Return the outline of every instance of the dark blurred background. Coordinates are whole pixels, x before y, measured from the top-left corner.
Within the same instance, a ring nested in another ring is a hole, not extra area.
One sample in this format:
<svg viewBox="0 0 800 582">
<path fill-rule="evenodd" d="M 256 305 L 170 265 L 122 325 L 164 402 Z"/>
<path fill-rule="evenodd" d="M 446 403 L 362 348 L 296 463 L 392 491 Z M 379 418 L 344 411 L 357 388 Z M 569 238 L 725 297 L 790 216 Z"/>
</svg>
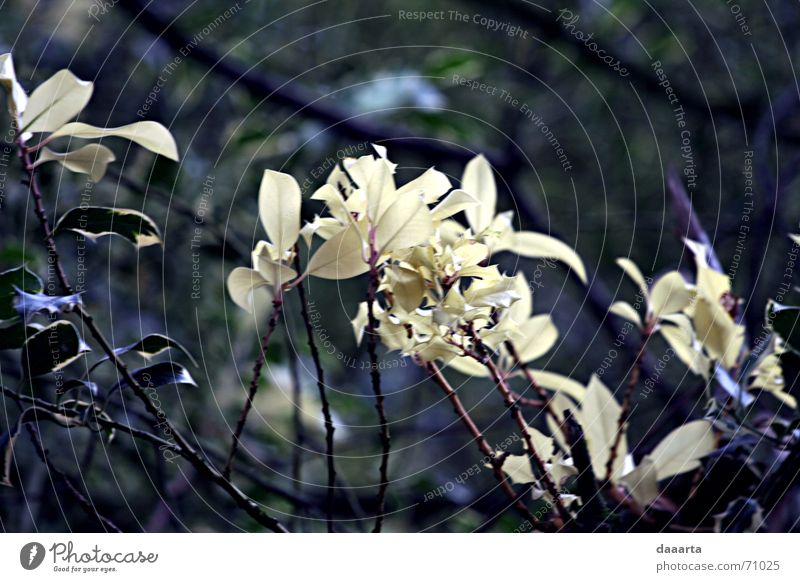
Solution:
<svg viewBox="0 0 800 582">
<path fill-rule="evenodd" d="M 630 256 L 647 275 L 689 266 L 680 238 L 690 232 L 687 212 L 679 212 L 666 178 L 673 168 L 744 304 L 749 333 L 757 336 L 766 299 L 777 294 L 800 211 L 796 197 L 800 127 L 797 70 L 800 11 L 795 1 L 613 0 L 537 4 L 523 1 L 366 2 L 102 2 L 5 2 L 0 8 L 0 52 L 13 51 L 19 80 L 29 91 L 62 67 L 95 82 L 94 97 L 79 120 L 108 127 L 145 119 L 161 121 L 175 134 L 182 160 L 178 165 L 125 142 L 107 140 L 119 159 L 99 185 L 49 164 L 39 174 L 50 207 L 63 211 L 84 201 L 144 210 L 158 222 L 166 245 L 136 251 L 124 242 L 103 239 L 89 248 L 84 300 L 119 346 L 150 332 L 165 333 L 187 346 L 201 364 L 191 370 L 200 387 L 164 388 L 161 400 L 176 424 L 187 427 L 211 460 L 219 461 L 244 398 L 263 320 L 247 315 L 228 301 L 223 281 L 232 268 L 249 263 L 248 251 L 263 235 L 256 216 L 257 187 L 264 168 L 291 172 L 310 197 L 337 156 L 366 154 L 370 141 L 387 146 L 402 183 L 434 164 L 456 183 L 468 159 L 484 152 L 497 170 L 500 210 L 514 210 L 518 227 L 555 234 L 578 250 L 592 274 L 588 288 L 549 261 L 500 259 L 508 273 L 522 268 L 533 282 L 535 313 L 551 313 L 562 335 L 556 349 L 535 364 L 585 383 L 598 369 L 614 391 L 625 383 L 631 353 L 613 344 L 638 345 L 638 336 L 604 313 L 612 298 L 631 300 L 636 292 L 614 264 L 615 257 Z M 487 469 L 459 484 L 455 479 L 482 459 L 439 392 L 411 362 L 383 353 L 393 445 L 387 529 L 397 531 L 512 531 L 520 522 L 511 512 L 495 519 L 504 501 Z M 297 308 L 290 306 L 246 432 L 239 485 L 298 531 L 323 531 L 324 437 L 315 381 Z M 194 475 L 188 465 L 163 463 L 158 452 L 121 434 L 109 445 L 82 432 L 46 428 L 42 433 L 57 465 L 77 478 L 101 511 L 126 530 L 183 531 L 256 529 L 255 525 Z M 334 408 L 340 482 L 336 497 L 337 530 L 360 531 L 370 528 L 377 482 L 379 444 L 365 357 L 349 326 L 364 292 L 364 280 L 311 283 L 310 292 Z M 0 518 L 7 531 L 97 530 L 103 526 L 60 497 L 29 443 L 20 440 L 18 488 L 0 490 Z M 671 429 L 697 414 L 703 383 L 672 358 L 651 394 L 639 393 L 631 433 L 636 457 Z M 0 271 L 25 262 L 41 275 L 47 274 L 40 238 L 12 153 L 0 199 Z M 493 443 L 500 443 L 516 431 L 499 398 L 486 381 L 469 381 L 460 392 Z M 4 383 L 13 384 L 17 355 L 0 353 Z M 58 242 L 74 274 L 75 241 L 67 235 Z M 17 416 L 13 405 L 4 402 L 3 429 Z M 654 343 L 646 375 L 660 357 L 663 344 Z M 36 388 L 47 397 L 53 388 L 44 380 Z M 307 204 L 307 220 L 324 209 Z M 300 407 L 291 378 L 300 377 Z M 145 425 L 130 404 L 130 422 Z M 455 372 L 449 376 L 457 387 L 467 380 Z M 115 380 L 109 368 L 96 380 Z M 421 20 L 415 11 L 437 11 Z"/>
</svg>

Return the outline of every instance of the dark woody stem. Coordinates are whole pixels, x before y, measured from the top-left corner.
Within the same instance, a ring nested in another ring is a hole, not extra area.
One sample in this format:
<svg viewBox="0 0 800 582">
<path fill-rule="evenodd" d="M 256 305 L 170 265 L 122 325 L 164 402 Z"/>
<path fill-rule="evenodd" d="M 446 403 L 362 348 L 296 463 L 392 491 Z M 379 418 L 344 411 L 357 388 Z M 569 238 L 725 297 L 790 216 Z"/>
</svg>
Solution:
<svg viewBox="0 0 800 582">
<path fill-rule="evenodd" d="M 328 533 L 333 533 L 333 526 L 332 511 L 336 477 L 334 449 L 334 428 L 332 415 L 326 391 L 324 371 L 321 363 L 320 354 L 314 336 L 314 331 L 309 312 L 307 296 L 304 284 L 301 282 L 296 285 L 301 308 L 301 314 L 306 330 L 308 344 L 313 362 L 314 362 L 317 379 L 317 385 L 323 413 L 326 436 L 327 483 L 326 502 L 326 515 Z M 298 273 L 303 272 L 300 263 L 299 254 L 296 249 L 295 256 L 295 269 Z"/>
<path fill-rule="evenodd" d="M 369 237 L 370 254 L 369 261 L 369 275 L 367 295 L 368 320 L 367 333 L 367 344 L 370 366 L 371 383 L 375 399 L 375 407 L 378 414 L 380 429 L 380 438 L 382 449 L 380 468 L 380 481 L 377 499 L 377 513 L 373 533 L 381 533 L 384 518 L 386 493 L 388 488 L 388 464 L 391 446 L 391 441 L 381 385 L 381 380 L 377 356 L 378 323 L 375 313 L 375 305 L 377 292 L 379 285 L 379 273 L 377 265 L 379 254 L 376 248 L 374 228 L 371 227 Z"/>
<path fill-rule="evenodd" d="M 154 421 L 170 431 L 181 455 L 206 479 L 225 491 L 237 505 L 260 524 L 275 532 L 287 532 L 286 528 L 277 520 L 264 513 L 257 504 L 234 485 L 195 450 L 182 434 L 152 401 L 146 392 L 133 376 L 99 328 L 92 316 L 83 305 L 79 304 L 73 309 L 86 328 L 115 367 L 122 378 L 142 404 L 149 415 L 153 417 Z M 34 206 L 34 211 L 39 221 L 49 259 L 53 263 L 60 286 L 65 294 L 73 294 L 73 289 L 63 268 L 49 222 L 44 208 L 43 197 L 36 180 L 31 153 L 20 138 L 17 142 L 18 155 L 26 175 L 26 181 Z"/>
<path fill-rule="evenodd" d="M 232 471 L 235 458 L 238 451 L 242 434 L 250 411 L 259 386 L 262 369 L 264 365 L 271 338 L 276 328 L 281 315 L 283 304 L 283 295 L 279 289 L 273 301 L 273 308 L 268 321 L 268 327 L 261 340 L 258 354 L 254 363 L 251 382 L 246 400 L 241 410 L 233 435 L 226 463 L 222 473 L 225 478 L 229 479 Z"/>
</svg>

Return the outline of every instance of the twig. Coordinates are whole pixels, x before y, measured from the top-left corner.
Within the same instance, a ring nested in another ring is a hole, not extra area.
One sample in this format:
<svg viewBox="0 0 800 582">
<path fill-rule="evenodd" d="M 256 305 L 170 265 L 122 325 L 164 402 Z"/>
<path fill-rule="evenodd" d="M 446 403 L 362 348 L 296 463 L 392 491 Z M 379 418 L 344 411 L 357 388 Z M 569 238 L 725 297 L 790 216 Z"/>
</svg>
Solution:
<svg viewBox="0 0 800 582">
<path fill-rule="evenodd" d="M 536 380 L 527 364 L 523 362 L 513 342 L 509 340 L 504 344 L 515 365 L 522 371 L 530 387 L 532 387 L 542 402 L 524 398 L 511 391 L 512 395 L 519 404 L 540 408 L 544 408 L 545 412 L 552 418 L 555 423 L 564 429 L 555 410 L 553 409 L 551 396 L 546 392 Z"/>
<path fill-rule="evenodd" d="M 328 532 L 334 533 L 332 515 L 333 501 L 336 479 L 334 448 L 334 434 L 335 428 L 325 386 L 324 371 L 321 361 L 319 351 L 314 338 L 314 331 L 308 308 L 307 296 L 304 284 L 301 282 L 296 285 L 301 308 L 301 314 L 306 330 L 307 340 L 311 356 L 314 363 L 317 379 L 317 385 L 321 403 L 326 435 L 326 449 L 327 471 L 328 476 L 326 498 L 326 517 Z M 302 272 L 299 254 L 296 249 L 294 262 L 296 272 Z"/>
<path fill-rule="evenodd" d="M 386 492 L 388 487 L 388 462 L 390 453 L 391 441 L 384 403 L 384 396 L 381 389 L 381 381 L 377 358 L 377 330 L 378 324 L 374 308 L 379 282 L 379 275 L 377 266 L 378 254 L 375 243 L 375 230 L 371 227 L 370 234 L 370 262 L 367 298 L 368 317 L 367 342 L 370 365 L 370 373 L 373 392 L 376 398 L 375 405 L 378 415 L 380 427 L 380 439 L 382 447 L 381 463 L 379 468 L 380 476 L 380 483 L 377 498 L 377 513 L 373 533 L 381 533 L 384 516 Z"/>
<path fill-rule="evenodd" d="M 156 407 L 100 330 L 93 318 L 83 305 L 79 304 L 75 309 L 76 313 L 132 391 L 155 421 L 171 431 L 174 439 L 182 454 L 204 477 L 224 490 L 234 501 L 237 505 L 262 525 L 275 532 L 286 532 L 285 527 L 277 520 L 263 512 L 256 503 L 236 487 L 198 454 L 177 428 L 164 416 L 164 412 Z M 17 142 L 18 156 L 27 175 L 28 188 L 34 203 L 34 211 L 39 221 L 44 238 L 45 245 L 63 291 L 67 294 L 72 294 L 72 288 L 61 264 L 56 244 L 43 205 L 43 198 L 36 179 L 30 153 L 20 138 Z"/>
<path fill-rule="evenodd" d="M 522 516 L 534 526 L 540 529 L 546 529 L 545 525 L 534 516 L 513 490 L 502 470 L 502 464 L 489 444 L 469 414 L 455 391 L 443 375 L 434 362 L 428 362 L 423 364 L 430 377 L 440 386 L 451 403 L 456 414 L 469 431 L 480 451 L 485 457 L 491 466 L 494 475 L 502 489 Z"/>
<path fill-rule="evenodd" d="M 291 349 L 288 358 L 292 387 L 292 421 L 294 432 L 294 440 L 292 450 L 291 472 L 292 476 L 292 489 L 297 494 L 301 494 L 302 484 L 302 471 L 303 451 L 306 438 L 302 415 L 302 389 L 299 368 L 299 359 L 297 353 Z"/>
<path fill-rule="evenodd" d="M 566 523 L 571 521 L 571 515 L 562 502 L 558 489 L 547 471 L 544 463 L 534 447 L 531 435 L 528 430 L 528 425 L 502 374 L 490 357 L 479 335 L 470 327 L 468 330 L 475 344 L 477 352 L 465 350 L 468 355 L 485 366 L 489 371 L 499 392 L 503 397 L 506 406 L 521 432 L 528 452 L 528 456 L 535 466 L 546 489 L 553 499 L 554 504 L 560 516 Z"/>
<path fill-rule="evenodd" d="M 27 422 L 26 426 L 37 454 L 46 467 L 49 472 L 56 475 L 63 483 L 67 489 L 84 511 L 88 515 L 97 519 L 107 532 L 110 531 L 117 533 L 122 533 L 122 530 L 111 520 L 100 513 L 94 504 L 88 500 L 74 484 L 70 478 L 66 473 L 55 467 L 49 457 L 49 453 L 45 447 L 38 428 Z M 14 399 L 21 412 L 23 411 L 20 399 Z"/>
<path fill-rule="evenodd" d="M 262 370 L 265 361 L 271 338 L 276 328 L 281 314 L 283 303 L 282 291 L 279 287 L 273 300 L 273 308 L 268 321 L 268 327 L 261 340 L 259 352 L 254 363 L 251 382 L 247 398 L 240 413 L 233 435 L 228 457 L 222 474 L 226 479 L 230 479 L 232 468 L 240 443 L 241 436 L 258 389 Z"/>
<path fill-rule="evenodd" d="M 641 344 L 637 352 L 631 369 L 628 384 L 624 396 L 620 414 L 618 419 L 616 432 L 614 441 L 611 447 L 608 460 L 606 464 L 606 469 L 605 482 L 610 483 L 613 473 L 613 467 L 617 457 L 620 444 L 625 431 L 625 426 L 630 416 L 633 394 L 638 382 L 640 375 L 640 363 L 645 352 L 646 344 L 650 334 L 650 324 L 647 324 L 641 333 Z"/>
</svg>

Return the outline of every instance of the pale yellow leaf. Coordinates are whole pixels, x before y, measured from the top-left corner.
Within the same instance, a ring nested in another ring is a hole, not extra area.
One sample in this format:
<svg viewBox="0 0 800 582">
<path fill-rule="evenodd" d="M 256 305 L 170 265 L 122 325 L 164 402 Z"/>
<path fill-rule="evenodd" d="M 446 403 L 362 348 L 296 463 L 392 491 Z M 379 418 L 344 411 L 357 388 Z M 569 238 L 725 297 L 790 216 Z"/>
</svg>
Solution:
<svg viewBox="0 0 800 582">
<path fill-rule="evenodd" d="M 70 152 L 60 153 L 44 147 L 34 163 L 34 168 L 50 161 L 56 161 L 71 171 L 78 173 L 88 174 L 94 182 L 99 182 L 105 174 L 108 164 L 116 160 L 114 153 L 105 146 L 97 144 L 88 144 L 78 149 Z"/>
<path fill-rule="evenodd" d="M 259 215 L 261 222 L 271 241 L 278 249 L 283 251 L 292 248 L 299 237 L 300 223 L 300 215 L 302 196 L 299 186 L 294 178 L 290 175 L 265 169 L 259 191 Z"/>
<path fill-rule="evenodd" d="M 710 363 L 708 359 L 694 343 L 690 327 L 688 330 L 684 327 L 669 325 L 660 325 L 659 330 L 678 358 L 694 373 L 708 379 Z"/>
<path fill-rule="evenodd" d="M 277 288 L 293 280 L 297 275 L 296 271 L 287 265 L 276 259 L 273 254 L 279 251 L 264 241 L 260 241 L 252 253 L 252 260 L 254 269 L 268 282 L 273 286 Z"/>
<path fill-rule="evenodd" d="M 547 235 L 528 231 L 521 231 L 513 234 L 512 251 L 521 256 L 533 258 L 547 258 L 560 261 L 570 267 L 584 284 L 587 282 L 586 271 L 583 262 L 575 251 L 565 243 Z"/>
<path fill-rule="evenodd" d="M 625 484 L 632 497 L 642 506 L 646 506 L 658 497 L 659 493 L 658 484 L 658 479 L 655 465 L 653 461 L 649 456 L 645 456 L 636 468 L 621 478 L 621 482 Z"/>
<path fill-rule="evenodd" d="M 308 274 L 327 279 L 346 279 L 362 274 L 368 270 L 368 264 L 364 261 L 362 237 L 356 226 L 350 225 L 323 243 L 311 258 L 307 266 Z"/>
<path fill-rule="evenodd" d="M 617 265 L 621 268 L 636 285 L 639 289 L 641 291 L 643 299 L 647 299 L 649 295 L 648 291 L 648 287 L 644 277 L 637 265 L 632 260 L 622 257 L 616 260 Z"/>
<path fill-rule="evenodd" d="M 606 465 L 610 457 L 612 446 L 616 438 L 618 423 L 621 412 L 621 408 L 610 391 L 600 380 L 596 375 L 592 375 L 579 411 L 576 415 L 584 433 L 591 458 L 593 471 L 598 478 L 604 478 L 606 474 Z M 623 433 L 612 470 L 611 479 L 615 482 L 621 474 L 627 452 L 627 436 Z"/>
<path fill-rule="evenodd" d="M 448 219 L 443 221 L 438 225 L 437 230 L 438 236 L 442 243 L 446 245 L 453 245 L 456 241 L 462 237 L 466 230 L 461 224 L 454 220 Z"/>
<path fill-rule="evenodd" d="M 510 306 L 508 310 L 509 315 L 516 323 L 521 324 L 526 321 L 532 315 L 533 307 L 533 303 L 531 289 L 524 274 L 521 270 L 514 278 L 513 289 L 520 298 Z"/>
<path fill-rule="evenodd" d="M 529 435 L 535 452 L 539 458 L 546 462 L 550 460 L 553 456 L 554 451 L 553 446 L 553 438 L 545 435 L 535 428 L 530 426 L 526 429 Z"/>
<path fill-rule="evenodd" d="M 442 220 L 458 213 L 472 206 L 479 204 L 479 201 L 472 195 L 463 190 L 456 190 L 452 191 L 438 204 L 430 211 L 434 220 Z"/>
<path fill-rule="evenodd" d="M 364 332 L 368 324 L 368 306 L 367 302 L 361 302 L 356 315 L 351 322 L 354 332 L 356 341 L 356 345 L 360 345 L 363 338 Z"/>
<path fill-rule="evenodd" d="M 22 131 L 31 133 L 42 132 L 51 132 L 58 129 L 75 116 L 85 107 L 91 97 L 93 90 L 93 82 L 80 80 L 67 69 L 62 69 L 36 88 L 30 96 L 21 120 Z"/>
<path fill-rule="evenodd" d="M 503 462 L 502 469 L 508 476 L 512 484 L 526 484 L 536 482 L 531 466 L 530 461 L 527 455 L 508 455 Z"/>
<path fill-rule="evenodd" d="M 624 318 L 632 322 L 640 328 L 642 327 L 641 319 L 638 313 L 633 306 L 626 302 L 622 301 L 615 302 L 610 308 L 609 312 Z"/>
<path fill-rule="evenodd" d="M 527 363 L 540 357 L 549 351 L 557 341 L 559 335 L 557 329 L 549 315 L 539 315 L 531 318 L 522 323 L 519 329 L 519 334 L 523 339 L 516 342 L 516 346 L 520 359 L 523 363 Z"/>
<path fill-rule="evenodd" d="M 27 106 L 27 96 L 24 90 L 17 80 L 14 67 L 13 59 L 11 53 L 0 54 L 0 85 L 5 90 L 8 95 L 8 110 L 17 121 Z"/>
<path fill-rule="evenodd" d="M 649 306 L 652 311 L 653 317 L 658 318 L 662 316 L 679 312 L 684 310 L 692 301 L 695 295 L 694 290 L 689 287 L 681 274 L 677 271 L 672 271 L 659 278 L 655 283 L 650 293 L 650 299 Z"/>
<path fill-rule="evenodd" d="M 448 362 L 448 369 L 451 368 L 464 375 L 472 377 L 487 378 L 490 376 L 490 372 L 486 366 L 480 363 L 473 358 L 468 356 L 459 356 L 452 359 Z"/>
<path fill-rule="evenodd" d="M 462 178 L 462 188 L 480 201 L 480 205 L 468 207 L 465 211 L 468 222 L 477 235 L 490 226 L 495 215 L 497 194 L 495 181 L 491 167 L 483 155 L 478 155 L 467 163 Z"/>
<path fill-rule="evenodd" d="M 101 128 L 78 122 L 68 123 L 50 135 L 47 140 L 70 136 L 85 139 L 94 139 L 112 136 L 130 140 L 155 153 L 176 161 L 179 159 L 177 148 L 174 139 L 168 130 L 161 124 L 151 121 L 142 121 L 114 128 Z"/>
<path fill-rule="evenodd" d="M 586 388 L 580 383 L 568 377 L 557 373 L 544 370 L 532 369 L 530 371 L 538 384 L 544 388 L 551 391 L 556 392 L 556 396 L 563 394 L 568 396 L 578 403 L 582 402 L 586 393 Z"/>
<path fill-rule="evenodd" d="M 433 235 L 434 229 L 430 211 L 419 195 L 407 194 L 397 199 L 382 216 L 376 227 L 375 233 L 376 245 L 380 254 L 409 248 L 424 243 Z"/>
<path fill-rule="evenodd" d="M 398 196 L 413 193 L 422 194 L 425 204 L 432 204 L 436 202 L 446 193 L 452 188 L 452 184 L 445 174 L 431 167 L 418 177 L 399 188 L 397 192 Z"/>
<path fill-rule="evenodd" d="M 744 328 L 736 324 L 718 301 L 714 301 L 702 296 L 698 300 L 695 306 L 694 320 L 697 337 L 712 358 L 717 361 L 726 369 L 730 369 L 735 366 L 744 340 Z"/>
<path fill-rule="evenodd" d="M 392 265 L 386 272 L 391 291 L 398 305 L 407 311 L 411 311 L 419 307 L 425 293 L 425 282 L 419 273 L 415 270 L 398 265 Z"/>
<path fill-rule="evenodd" d="M 716 442 L 711 423 L 705 420 L 696 420 L 688 423 L 675 429 L 662 440 L 649 455 L 652 459 L 656 469 L 659 481 L 664 479 L 694 470 L 700 466 L 700 460 L 715 450 Z"/>
<path fill-rule="evenodd" d="M 254 304 L 253 296 L 255 291 L 260 288 L 270 291 L 270 284 L 255 270 L 243 267 L 237 267 L 229 275 L 227 281 L 228 292 L 232 300 L 240 307 L 252 313 Z"/>
</svg>

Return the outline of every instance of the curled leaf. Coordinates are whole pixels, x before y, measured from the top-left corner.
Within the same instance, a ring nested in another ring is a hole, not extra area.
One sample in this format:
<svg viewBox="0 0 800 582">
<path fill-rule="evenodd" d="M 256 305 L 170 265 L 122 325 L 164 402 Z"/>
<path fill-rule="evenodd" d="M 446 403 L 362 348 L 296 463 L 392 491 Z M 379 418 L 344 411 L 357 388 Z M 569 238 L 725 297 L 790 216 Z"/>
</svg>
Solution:
<svg viewBox="0 0 800 582">
<path fill-rule="evenodd" d="M 15 309 L 23 321 L 27 323 L 32 319 L 35 314 L 43 312 L 53 315 L 58 313 L 70 311 L 82 303 L 80 295 L 76 294 L 62 296 L 48 295 L 40 293 L 28 293 L 20 289 L 16 289 L 16 297 L 14 303 Z"/>
<path fill-rule="evenodd" d="M 615 302 L 610 308 L 609 312 L 624 318 L 630 321 L 640 328 L 642 327 L 641 319 L 638 313 L 633 306 L 626 302 L 622 301 Z"/>
<path fill-rule="evenodd" d="M 161 386 L 183 384 L 197 387 L 197 384 L 189 372 L 182 366 L 178 364 L 170 362 L 162 362 L 135 370 L 131 374 L 138 385 L 145 389 L 161 387 Z M 116 384 L 112 390 L 127 385 L 127 381 L 123 380 Z"/>
<path fill-rule="evenodd" d="M 254 306 L 254 293 L 257 289 L 261 289 L 269 293 L 270 299 L 272 295 L 271 290 L 272 284 L 266 280 L 255 270 L 243 267 L 237 267 L 229 275 L 227 281 L 227 286 L 228 292 L 232 300 L 240 307 L 248 312 L 252 313 Z"/>
<path fill-rule="evenodd" d="M 19 315 L 15 306 L 19 290 L 34 294 L 43 292 L 43 285 L 42 280 L 25 266 L 22 266 L 0 273 L 0 321 L 15 318 Z"/>
<path fill-rule="evenodd" d="M 94 182 L 99 182 L 105 174 L 108 164 L 116 160 L 115 156 L 111 150 L 105 146 L 97 144 L 88 144 L 78 149 L 70 152 L 60 153 L 44 147 L 33 166 L 37 167 L 50 161 L 56 161 L 72 172 L 88 174 Z"/>
<path fill-rule="evenodd" d="M 74 325 L 65 321 L 58 321 L 41 330 L 29 338 L 24 345 L 21 354 L 21 366 L 25 373 L 26 377 L 31 378 L 62 369 L 90 350 L 87 344 L 83 341 Z"/>
<path fill-rule="evenodd" d="M 575 251 L 565 243 L 547 235 L 528 231 L 521 231 L 513 234 L 513 242 L 510 250 L 521 256 L 532 258 L 546 258 L 560 261 L 570 267 L 584 284 L 588 283 L 584 263 Z"/>
<path fill-rule="evenodd" d="M 151 151 L 175 161 L 179 159 L 177 148 L 174 139 L 168 130 L 161 124 L 151 121 L 142 121 L 114 128 L 101 128 L 78 122 L 67 123 L 50 135 L 47 141 L 61 137 L 74 137 L 88 139 L 94 139 L 111 136 L 124 138 L 134 142 Z"/>
<path fill-rule="evenodd" d="M 68 211 L 56 224 L 53 230 L 53 234 L 68 230 L 74 231 L 93 241 L 101 237 L 111 235 L 117 235 L 129 241 L 139 248 L 162 243 L 159 230 L 153 220 L 143 213 L 129 209 L 90 206 L 88 207 L 76 207 Z"/>
</svg>

